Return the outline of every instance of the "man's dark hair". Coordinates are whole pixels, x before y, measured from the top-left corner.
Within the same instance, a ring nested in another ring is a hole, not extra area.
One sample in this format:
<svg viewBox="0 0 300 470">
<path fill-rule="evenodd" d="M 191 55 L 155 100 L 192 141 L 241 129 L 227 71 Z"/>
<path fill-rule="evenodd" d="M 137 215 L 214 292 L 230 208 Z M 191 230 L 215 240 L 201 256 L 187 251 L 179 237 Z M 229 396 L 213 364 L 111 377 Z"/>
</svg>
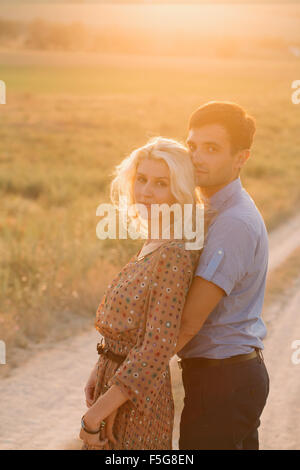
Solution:
<svg viewBox="0 0 300 470">
<path fill-rule="evenodd" d="M 230 138 L 232 153 L 251 148 L 254 135 L 256 130 L 256 126 L 254 118 L 247 114 L 245 110 L 240 106 L 234 103 L 222 101 L 211 101 L 201 106 L 191 115 L 189 123 L 189 129 L 201 127 L 208 124 L 221 124 L 227 131 Z"/>
</svg>

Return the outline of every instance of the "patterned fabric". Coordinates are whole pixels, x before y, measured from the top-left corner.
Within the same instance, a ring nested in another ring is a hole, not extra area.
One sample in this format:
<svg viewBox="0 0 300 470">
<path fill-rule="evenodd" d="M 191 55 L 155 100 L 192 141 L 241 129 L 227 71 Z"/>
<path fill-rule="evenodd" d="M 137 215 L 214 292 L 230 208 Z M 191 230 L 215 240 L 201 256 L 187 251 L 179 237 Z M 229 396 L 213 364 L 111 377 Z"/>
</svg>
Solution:
<svg viewBox="0 0 300 470">
<path fill-rule="evenodd" d="M 179 333 L 181 316 L 187 294 L 199 256 L 199 252 L 186 250 L 183 241 L 169 241 L 140 260 L 135 255 L 122 270 L 109 286 L 97 311 L 95 325 L 97 329 L 105 338 L 105 342 L 113 352 L 127 357 L 120 366 L 103 356 L 99 356 L 97 382 L 95 392 L 94 401 L 113 384 L 118 385 L 129 399 L 118 410 L 114 426 L 114 433 L 118 441 L 117 447 L 110 444 L 110 449 L 146 450 L 172 449 L 172 435 L 174 415 L 174 406 L 171 385 L 169 362 L 174 353 Z"/>
</svg>

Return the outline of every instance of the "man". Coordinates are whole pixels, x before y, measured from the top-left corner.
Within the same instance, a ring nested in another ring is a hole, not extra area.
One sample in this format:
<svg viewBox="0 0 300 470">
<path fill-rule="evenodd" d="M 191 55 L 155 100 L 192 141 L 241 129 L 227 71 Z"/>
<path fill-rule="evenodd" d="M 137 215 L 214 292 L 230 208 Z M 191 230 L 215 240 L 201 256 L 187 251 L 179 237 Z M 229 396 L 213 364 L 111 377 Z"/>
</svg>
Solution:
<svg viewBox="0 0 300 470">
<path fill-rule="evenodd" d="M 266 329 L 261 317 L 264 295 L 268 261 L 268 239 L 264 222 L 252 199 L 241 184 L 240 171 L 250 157 L 250 150 L 255 130 L 255 122 L 240 106 L 227 102 L 211 102 L 195 110 L 190 119 L 187 142 L 195 169 L 197 180 L 206 207 L 216 213 L 210 224 L 193 282 L 188 295 L 182 318 L 181 331 L 176 350 L 179 356 L 185 393 L 184 406 L 181 418 L 179 449 L 259 449 L 258 430 L 261 415 L 269 392 L 269 378 L 261 352 Z"/>
</svg>

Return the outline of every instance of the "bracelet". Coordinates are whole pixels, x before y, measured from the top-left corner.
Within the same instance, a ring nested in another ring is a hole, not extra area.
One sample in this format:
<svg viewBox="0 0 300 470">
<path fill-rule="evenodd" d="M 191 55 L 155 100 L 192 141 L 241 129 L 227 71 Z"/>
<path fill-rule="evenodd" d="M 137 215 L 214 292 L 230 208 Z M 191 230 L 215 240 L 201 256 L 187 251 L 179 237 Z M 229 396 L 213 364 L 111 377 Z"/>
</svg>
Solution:
<svg viewBox="0 0 300 470">
<path fill-rule="evenodd" d="M 103 426 L 102 422 L 101 421 L 101 425 L 99 429 L 100 430 L 94 431 L 90 431 L 86 429 L 84 420 L 84 416 L 82 416 L 81 421 L 81 427 L 86 433 L 94 435 L 99 433 Z"/>
</svg>

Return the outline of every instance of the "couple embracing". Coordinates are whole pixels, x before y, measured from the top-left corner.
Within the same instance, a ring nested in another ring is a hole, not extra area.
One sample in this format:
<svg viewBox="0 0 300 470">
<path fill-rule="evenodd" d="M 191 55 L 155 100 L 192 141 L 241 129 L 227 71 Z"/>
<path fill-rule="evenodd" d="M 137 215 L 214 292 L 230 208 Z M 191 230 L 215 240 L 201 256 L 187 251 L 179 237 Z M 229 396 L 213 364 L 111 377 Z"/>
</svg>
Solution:
<svg viewBox="0 0 300 470">
<path fill-rule="evenodd" d="M 186 249 L 185 239 L 147 239 L 141 249 L 110 283 L 97 310 L 95 326 L 104 339 L 97 346 L 99 358 L 90 374 L 85 390 L 87 410 L 81 420 L 80 437 L 83 441 L 82 449 L 139 450 L 172 450 L 174 411 L 169 362 L 176 353 L 179 358 L 178 365 L 181 369 L 185 395 L 180 424 L 179 448 L 183 450 L 218 449 L 240 449 L 255 450 L 259 449 L 258 428 L 269 391 L 269 379 L 262 353 L 266 327 L 261 317 L 268 262 L 268 239 L 264 222 L 254 202 L 241 184 L 240 172 L 248 160 L 255 130 L 255 120 L 235 103 L 214 101 L 203 105 L 191 115 L 186 147 L 171 139 L 157 138 L 135 151 L 117 167 L 117 175 L 112 184 L 112 196 L 118 200 L 125 195 L 134 203 L 144 204 L 151 215 L 151 204 L 196 204 L 201 197 L 206 220 L 203 246 L 200 250 Z"/>
</svg>

